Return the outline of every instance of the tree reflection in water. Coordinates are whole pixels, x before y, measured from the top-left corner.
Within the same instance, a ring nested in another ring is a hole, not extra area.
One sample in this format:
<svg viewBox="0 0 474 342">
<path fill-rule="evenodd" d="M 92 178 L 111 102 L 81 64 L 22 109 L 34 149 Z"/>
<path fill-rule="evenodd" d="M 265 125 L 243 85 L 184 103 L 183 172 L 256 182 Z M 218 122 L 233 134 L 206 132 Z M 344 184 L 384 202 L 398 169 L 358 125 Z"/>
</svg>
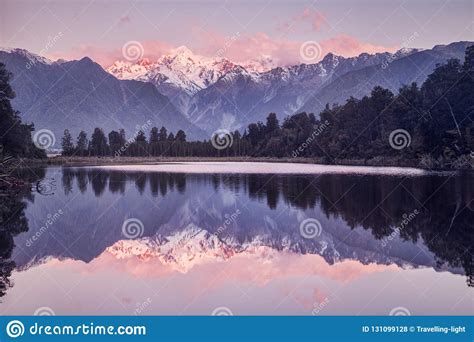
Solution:
<svg viewBox="0 0 474 342">
<path fill-rule="evenodd" d="M 385 239 L 395 232 L 404 240 L 415 243 L 421 240 L 435 256 L 437 264 L 464 268 L 468 286 L 473 286 L 473 265 L 472 258 L 474 239 L 472 232 L 474 219 L 473 174 L 459 174 L 453 177 L 437 176 L 404 177 L 375 175 L 268 175 L 246 174 L 223 175 L 219 174 L 195 174 L 106 171 L 98 169 L 76 168 L 63 168 L 61 180 L 63 192 L 68 196 L 75 183 L 81 194 L 89 190 L 97 197 L 103 196 L 106 192 L 124 195 L 128 186 L 135 186 L 141 195 L 149 188 L 151 196 L 165 198 L 169 192 L 185 193 L 187 182 L 204 184 L 215 190 L 222 188 L 235 193 L 242 193 L 251 199 L 265 203 L 272 211 L 282 204 L 304 210 L 319 207 L 328 218 L 340 218 L 352 229 L 363 227 L 379 240 Z M 1 253 L 0 295 L 4 295 L 10 283 L 9 278 L 15 265 L 11 258 L 14 236 L 29 229 L 24 213 L 26 205 L 35 199 L 30 189 L 16 193 L 6 193 L 1 196 L 2 223 L 0 235 Z M 404 217 L 416 209 L 418 213 L 403 229 L 395 231 Z M 43 182 L 44 174 L 44 170 L 36 172 L 36 178 L 23 174 L 22 178 Z"/>
<path fill-rule="evenodd" d="M 25 216 L 25 210 L 27 202 L 34 203 L 34 198 L 33 191 L 41 193 L 39 189 L 43 187 L 37 183 L 44 179 L 45 169 L 38 169 L 34 171 L 22 169 L 24 170 L 17 170 L 17 176 L 26 182 L 24 186 L 4 186 L 4 183 L 0 187 L 0 297 L 4 296 L 8 288 L 12 285 L 10 279 L 11 274 L 15 267 L 15 262 L 11 259 L 13 250 L 15 246 L 14 241 L 14 237 L 21 233 L 28 231 L 28 222 Z M 34 184 L 33 188 L 28 184 Z"/>
<path fill-rule="evenodd" d="M 260 175 L 256 174 L 214 175 L 194 174 L 104 171 L 97 169 L 87 170 L 87 177 L 96 196 L 101 196 L 108 185 L 109 191 L 124 193 L 127 184 L 134 183 L 142 194 L 148 182 L 153 196 L 165 196 L 168 191 L 176 190 L 184 194 L 187 181 L 208 183 L 216 189 L 222 186 L 234 192 L 242 190 L 251 198 L 266 202 L 269 208 L 275 209 L 278 201 L 283 200 L 286 204 L 302 209 L 310 209 L 319 204 L 325 215 L 343 219 L 353 229 L 358 226 L 371 231 L 374 237 L 381 239 L 390 235 L 405 216 L 417 209 L 419 214 L 399 232 L 401 238 L 416 243 L 420 238 L 436 256 L 439 265 L 446 263 L 453 267 L 462 267 L 468 277 L 468 284 L 472 284 L 473 267 L 472 260 L 474 241 L 473 226 L 474 218 L 473 175 L 468 173 L 449 177 L 434 176 L 412 177 L 391 177 L 383 176 L 327 174 L 316 176 L 294 175 Z M 81 190 L 87 187 L 84 169 L 64 169 L 63 184 L 71 181 L 75 177 Z"/>
</svg>

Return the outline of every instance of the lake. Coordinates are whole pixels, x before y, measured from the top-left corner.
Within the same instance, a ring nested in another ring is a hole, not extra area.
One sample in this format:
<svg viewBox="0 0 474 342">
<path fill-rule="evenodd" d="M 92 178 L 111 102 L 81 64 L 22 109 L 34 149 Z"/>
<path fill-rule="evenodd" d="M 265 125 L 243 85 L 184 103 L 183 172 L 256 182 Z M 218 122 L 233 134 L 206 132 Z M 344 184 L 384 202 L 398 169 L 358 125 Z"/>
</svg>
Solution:
<svg viewBox="0 0 474 342">
<path fill-rule="evenodd" d="M 0 314 L 117 315 L 377 315 L 400 314 L 423 315 L 471 315 L 473 306 L 474 177 L 472 173 L 431 173 L 415 169 L 321 166 L 307 164 L 223 163 L 216 162 L 84 167 L 55 167 L 21 170 L 19 176 L 32 182 L 32 189 L 0 199 L 6 228 L 1 237 Z"/>
</svg>

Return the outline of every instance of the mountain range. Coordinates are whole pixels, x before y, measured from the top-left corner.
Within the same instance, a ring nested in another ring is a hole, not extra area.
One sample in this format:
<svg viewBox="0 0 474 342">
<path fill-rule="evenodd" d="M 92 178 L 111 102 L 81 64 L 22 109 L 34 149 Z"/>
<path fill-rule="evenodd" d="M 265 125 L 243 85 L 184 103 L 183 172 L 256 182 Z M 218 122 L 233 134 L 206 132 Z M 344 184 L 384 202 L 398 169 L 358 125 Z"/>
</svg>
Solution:
<svg viewBox="0 0 474 342">
<path fill-rule="evenodd" d="M 86 57 L 80 60 L 70 61 L 59 60 L 54 62 L 21 49 L 0 49 L 0 59 L 14 75 L 12 85 L 17 95 L 13 102 L 14 107 L 22 113 L 22 118 L 27 122 L 34 122 L 36 129 L 49 128 L 59 138 L 66 127 L 75 135 L 83 128 L 89 133 L 97 126 L 104 128 L 106 133 L 112 129 L 126 128 L 128 136 L 150 120 L 152 126 L 164 126 L 173 131 L 184 129 L 189 139 L 209 138 L 216 129 L 243 130 L 251 122 L 262 120 L 271 112 L 276 112 L 279 118 L 302 111 L 318 114 L 326 104 L 342 103 L 351 96 L 358 98 L 368 94 L 374 86 L 380 85 L 396 92 L 402 85 L 414 82 L 421 84 L 436 66 L 452 58 L 463 60 L 465 49 L 474 42 L 457 42 L 446 45 L 438 45 L 431 49 L 403 49 L 393 53 L 362 54 L 356 57 L 346 58 L 329 53 L 320 62 L 267 69 L 271 62 L 264 60 L 239 65 L 221 57 L 211 58 L 198 55 L 183 46 L 178 48 L 154 61 L 143 59 L 136 62 L 117 61 L 104 70 L 101 66 Z"/>
<path fill-rule="evenodd" d="M 57 147 L 64 129 L 68 128 L 75 138 L 80 130 L 84 130 L 90 135 L 95 127 L 104 128 L 106 135 L 110 130 L 124 128 L 129 137 L 137 131 L 137 127 L 148 127 L 165 125 L 168 129 L 175 132 L 179 129 L 183 129 L 192 137 L 203 137 L 206 133 L 195 126 L 162 94 L 151 83 L 133 80 L 120 80 L 107 72 L 98 64 L 86 57 L 76 61 L 60 61 L 53 62 L 22 49 L 0 50 L 0 59 L 13 74 L 12 86 L 16 94 L 12 104 L 15 109 L 20 111 L 23 121 L 35 123 L 35 129 L 49 129 L 55 134 Z"/>
</svg>

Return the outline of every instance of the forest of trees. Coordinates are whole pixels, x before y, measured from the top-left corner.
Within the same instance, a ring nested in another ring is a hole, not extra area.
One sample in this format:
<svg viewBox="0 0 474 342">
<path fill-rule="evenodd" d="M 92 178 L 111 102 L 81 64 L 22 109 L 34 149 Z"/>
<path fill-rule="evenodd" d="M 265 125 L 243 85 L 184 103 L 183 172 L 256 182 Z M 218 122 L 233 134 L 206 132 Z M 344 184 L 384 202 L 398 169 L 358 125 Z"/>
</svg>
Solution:
<svg viewBox="0 0 474 342">
<path fill-rule="evenodd" d="M 102 129 L 96 127 L 89 140 L 86 132 L 81 131 L 75 143 L 67 129 L 62 140 L 63 154 L 69 156 L 100 156 L 229 157 L 239 156 L 250 157 L 313 157 L 324 163 L 335 163 L 342 160 L 369 160 L 380 159 L 380 164 L 391 158 L 401 163 L 421 165 L 427 167 L 462 167 L 472 165 L 474 104 L 474 45 L 467 49 L 464 64 L 454 58 L 442 65 L 438 65 L 421 87 L 414 83 L 402 87 L 397 95 L 386 89 L 375 86 L 370 95 L 359 99 L 350 97 L 344 105 L 327 105 L 318 118 L 313 114 L 301 113 L 286 117 L 281 124 L 274 113 L 270 113 L 265 122 L 251 123 L 243 133 L 238 131 L 222 133 L 204 141 L 187 141 L 185 131 L 170 132 L 164 127 L 153 127 L 147 135 L 144 130 L 137 131 L 132 138 L 127 138 L 124 130 L 110 132 L 107 136 Z M 392 148 L 391 133 L 402 129 L 406 135 L 401 148 Z"/>
<path fill-rule="evenodd" d="M 0 146 L 0 153 L 3 162 L 5 156 L 12 157 L 41 158 L 46 158 L 46 153 L 34 145 L 30 132 L 34 131 L 34 126 L 31 124 L 24 124 L 20 117 L 20 113 L 12 108 L 11 100 L 16 96 L 10 84 L 12 74 L 8 72 L 4 64 L 0 63 Z"/>
</svg>

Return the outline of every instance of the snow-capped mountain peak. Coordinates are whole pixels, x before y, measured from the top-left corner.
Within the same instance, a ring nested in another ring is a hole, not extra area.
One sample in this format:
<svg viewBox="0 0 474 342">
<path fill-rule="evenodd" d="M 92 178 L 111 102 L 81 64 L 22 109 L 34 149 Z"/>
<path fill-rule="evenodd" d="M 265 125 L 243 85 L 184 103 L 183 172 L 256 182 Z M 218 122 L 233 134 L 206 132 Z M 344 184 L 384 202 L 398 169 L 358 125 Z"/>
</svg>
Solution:
<svg viewBox="0 0 474 342">
<path fill-rule="evenodd" d="M 107 68 L 107 71 L 112 74 L 116 77 L 120 79 L 138 79 L 145 75 L 149 69 L 151 64 L 145 65 L 139 61 L 137 63 L 133 63 L 124 61 L 117 61 L 113 64 Z"/>
<path fill-rule="evenodd" d="M 46 64 L 50 65 L 54 63 L 53 61 L 45 57 L 36 54 L 24 49 L 18 48 L 0 48 L 0 51 L 4 52 L 9 53 L 20 55 L 26 58 L 33 64 L 37 63 L 38 62 L 42 64 Z"/>
<path fill-rule="evenodd" d="M 244 63 L 242 63 L 242 66 L 249 71 L 262 73 L 273 69 L 278 67 L 277 63 L 271 56 L 267 55 L 263 55 L 255 59 L 249 60 Z"/>
<path fill-rule="evenodd" d="M 152 82 L 161 91 L 169 96 L 173 96 L 176 91 L 181 91 L 190 96 L 214 83 L 221 77 L 229 72 L 237 66 L 225 58 L 211 58 L 195 54 L 191 50 L 184 45 L 174 49 L 168 54 L 162 56 L 157 60 L 153 62 L 141 60 L 136 63 L 117 61 L 106 70 L 120 79 L 135 79 Z"/>
</svg>

